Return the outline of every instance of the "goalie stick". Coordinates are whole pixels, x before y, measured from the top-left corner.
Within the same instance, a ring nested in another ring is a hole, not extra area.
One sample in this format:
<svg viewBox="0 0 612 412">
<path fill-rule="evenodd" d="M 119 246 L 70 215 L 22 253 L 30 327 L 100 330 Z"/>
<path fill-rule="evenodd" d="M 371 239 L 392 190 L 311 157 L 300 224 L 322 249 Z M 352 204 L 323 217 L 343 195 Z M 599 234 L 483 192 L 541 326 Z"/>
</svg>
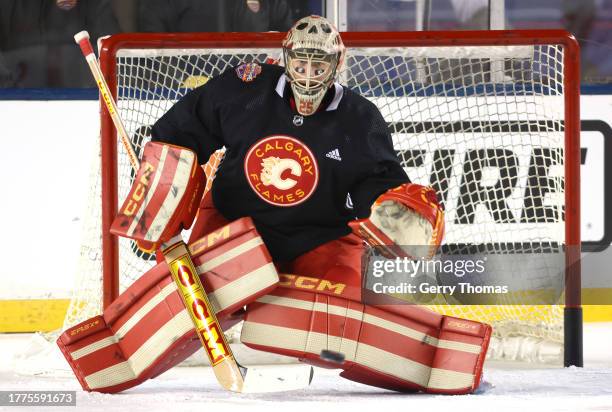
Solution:
<svg viewBox="0 0 612 412">
<path fill-rule="evenodd" d="M 293 365 L 289 367 L 255 368 L 245 368 L 237 362 L 227 341 L 201 282 L 187 246 L 179 234 L 162 245 L 161 250 L 187 310 L 194 324 L 196 332 L 207 354 L 216 377 L 222 387 L 231 391 L 245 393 L 273 392 L 297 389 L 308 386 L 312 380 L 313 370 L 311 366 L 303 365 Z M 110 90 L 103 76 L 89 39 L 88 31 L 81 31 L 74 36 L 76 42 L 80 47 L 100 91 L 101 95 L 116 128 L 134 171 L 138 170 L 140 165 L 118 111 Z"/>
</svg>

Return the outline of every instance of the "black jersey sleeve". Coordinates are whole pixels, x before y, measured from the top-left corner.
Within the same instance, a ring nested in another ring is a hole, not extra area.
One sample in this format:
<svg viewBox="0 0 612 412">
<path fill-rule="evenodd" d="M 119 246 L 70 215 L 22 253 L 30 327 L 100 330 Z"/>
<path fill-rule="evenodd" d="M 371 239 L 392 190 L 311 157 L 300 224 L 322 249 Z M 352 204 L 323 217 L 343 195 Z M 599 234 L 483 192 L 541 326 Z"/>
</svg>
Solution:
<svg viewBox="0 0 612 412">
<path fill-rule="evenodd" d="M 353 201 L 356 218 L 367 218 L 370 214 L 370 209 L 376 198 L 388 190 L 408 182 L 409 178 L 402 167 L 394 149 L 392 139 L 385 121 L 376 107 L 372 105 L 371 115 L 367 117 L 369 125 L 362 130 L 367 130 L 363 147 L 364 152 L 364 158 L 368 159 L 367 171 L 356 183 L 351 190 L 351 197 Z"/>
<path fill-rule="evenodd" d="M 212 153 L 224 146 L 219 119 L 215 95 L 219 88 L 223 76 L 211 80 L 207 83 L 189 92 L 183 97 L 152 126 L 152 140 L 177 145 L 191 149 L 197 154 L 200 164 L 206 163 Z"/>
</svg>

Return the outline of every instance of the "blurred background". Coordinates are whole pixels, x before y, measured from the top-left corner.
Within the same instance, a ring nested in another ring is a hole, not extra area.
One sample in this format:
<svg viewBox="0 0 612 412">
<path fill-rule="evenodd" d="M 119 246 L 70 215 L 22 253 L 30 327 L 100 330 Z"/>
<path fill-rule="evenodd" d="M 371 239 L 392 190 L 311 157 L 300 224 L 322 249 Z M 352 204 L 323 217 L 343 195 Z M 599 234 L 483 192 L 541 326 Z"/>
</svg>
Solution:
<svg viewBox="0 0 612 412">
<path fill-rule="evenodd" d="M 286 31 L 296 19 L 309 14 L 322 14 L 335 21 L 341 31 L 383 31 L 497 29 L 506 28 L 521 29 L 564 28 L 576 36 L 582 48 L 582 85 L 612 84 L 612 0 L 355 0 L 334 1 L 316 0 L 1 0 L 0 5 L 0 88 L 92 88 L 94 85 L 78 49 L 74 45 L 73 34 L 84 29 L 88 30 L 93 38 L 121 32 L 221 32 Z"/>
</svg>

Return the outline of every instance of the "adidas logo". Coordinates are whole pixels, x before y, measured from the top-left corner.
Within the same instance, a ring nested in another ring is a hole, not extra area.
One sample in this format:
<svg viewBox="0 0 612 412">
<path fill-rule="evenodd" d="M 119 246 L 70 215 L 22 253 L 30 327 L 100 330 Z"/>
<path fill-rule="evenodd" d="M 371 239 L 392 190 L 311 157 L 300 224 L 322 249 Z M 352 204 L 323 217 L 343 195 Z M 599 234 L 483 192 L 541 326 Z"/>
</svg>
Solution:
<svg viewBox="0 0 612 412">
<path fill-rule="evenodd" d="M 342 159 L 341 157 L 338 149 L 334 149 L 326 154 L 326 157 L 339 161 L 343 160 Z"/>
</svg>

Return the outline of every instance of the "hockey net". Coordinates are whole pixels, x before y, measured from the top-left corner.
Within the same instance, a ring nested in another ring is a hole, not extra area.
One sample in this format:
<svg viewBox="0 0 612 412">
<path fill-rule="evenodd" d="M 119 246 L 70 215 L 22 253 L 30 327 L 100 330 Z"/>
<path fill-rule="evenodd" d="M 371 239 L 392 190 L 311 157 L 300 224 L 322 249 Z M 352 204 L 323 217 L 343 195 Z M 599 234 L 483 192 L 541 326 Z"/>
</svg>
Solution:
<svg viewBox="0 0 612 412">
<path fill-rule="evenodd" d="M 559 250 L 579 243 L 577 207 L 578 203 L 576 168 L 579 160 L 576 130 L 577 92 L 570 82 L 575 80 L 572 40 L 560 32 L 526 33 L 467 33 L 456 33 L 344 34 L 348 56 L 338 80 L 374 102 L 388 122 L 398 154 L 412 182 L 434 186 L 441 194 L 446 211 L 446 246 L 470 245 L 491 254 L 511 254 L 518 243 L 522 250 Z M 150 126 L 185 93 L 230 68 L 249 61 L 265 62 L 280 57 L 280 34 L 252 35 L 118 35 L 104 41 L 100 60 L 137 154 L 150 138 Z M 139 251 L 131 240 L 110 238 L 108 227 L 117 207 L 127 194 L 134 175 L 124 150 L 118 142 L 109 119 L 102 114 L 101 152 L 92 171 L 89 212 L 85 223 L 77 284 L 65 323 L 65 328 L 98 313 L 118 294 L 155 263 L 154 257 Z M 564 351 L 563 305 L 433 305 L 433 309 L 457 316 L 493 323 L 495 330 L 490 356 L 535 361 L 557 361 Z M 217 152 L 206 166 L 207 175 L 213 172 L 222 154 Z"/>
</svg>

